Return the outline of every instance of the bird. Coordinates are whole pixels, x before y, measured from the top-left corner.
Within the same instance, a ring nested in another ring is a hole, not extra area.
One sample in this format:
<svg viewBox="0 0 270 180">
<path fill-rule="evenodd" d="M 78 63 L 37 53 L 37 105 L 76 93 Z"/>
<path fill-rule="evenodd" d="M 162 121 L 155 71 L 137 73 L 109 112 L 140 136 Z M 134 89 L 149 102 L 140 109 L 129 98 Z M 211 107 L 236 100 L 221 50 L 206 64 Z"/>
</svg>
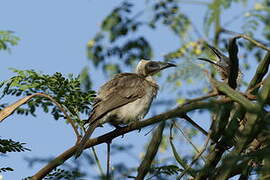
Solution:
<svg viewBox="0 0 270 180">
<path fill-rule="evenodd" d="M 101 126 L 105 123 L 109 123 L 117 128 L 121 127 L 121 125 L 128 125 L 135 122 L 143 119 L 148 112 L 151 104 L 153 100 L 156 96 L 158 92 L 159 87 L 155 80 L 154 80 L 153 76 L 159 72 L 170 67 L 175 67 L 176 65 L 168 62 L 154 61 L 142 59 L 139 62 L 136 68 L 135 73 L 121 73 L 117 74 L 110 80 L 101 86 L 94 101 L 93 106 L 88 121 L 89 126 L 80 142 L 78 143 L 77 150 L 75 154 L 76 158 L 80 156 L 84 148 L 85 144 L 92 134 L 95 129 L 99 126 Z"/>
<path fill-rule="evenodd" d="M 233 67 L 230 58 L 225 55 L 216 48 L 208 44 L 206 44 L 208 48 L 212 51 L 217 58 L 217 60 L 216 62 L 213 60 L 205 58 L 197 58 L 200 60 L 208 62 L 216 66 L 217 72 L 219 72 L 222 80 L 227 83 L 228 83 L 230 74 L 233 70 L 232 69 Z M 236 79 L 236 84 L 232 85 L 232 87 L 236 88 L 237 85 L 237 83 L 238 85 L 242 78 L 242 73 L 238 68 L 237 72 L 238 71 Z"/>
<path fill-rule="evenodd" d="M 229 57 L 226 56 L 217 49 L 214 47 L 208 44 L 206 44 L 208 48 L 212 50 L 212 51 L 215 55 L 217 58 L 217 62 L 214 62 L 214 60 L 212 60 L 204 58 L 197 58 L 200 60 L 208 62 L 216 66 L 218 71 L 219 72 L 220 72 L 222 80 L 226 80 L 228 78 L 229 74 L 230 67 L 231 65 Z"/>
</svg>

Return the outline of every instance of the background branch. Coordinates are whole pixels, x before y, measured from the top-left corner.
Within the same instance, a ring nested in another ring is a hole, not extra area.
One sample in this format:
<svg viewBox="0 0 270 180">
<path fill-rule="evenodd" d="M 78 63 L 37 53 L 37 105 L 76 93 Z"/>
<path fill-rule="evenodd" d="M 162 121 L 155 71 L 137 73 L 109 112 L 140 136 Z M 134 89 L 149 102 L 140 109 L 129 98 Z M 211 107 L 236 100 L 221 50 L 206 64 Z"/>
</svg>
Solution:
<svg viewBox="0 0 270 180">
<path fill-rule="evenodd" d="M 144 178 L 151 168 L 151 165 L 158 151 L 158 149 L 162 140 L 163 131 L 165 126 L 165 121 L 161 122 L 157 129 L 153 132 L 152 138 L 149 144 L 145 155 L 143 159 L 143 160 L 138 168 L 138 174 L 136 178 L 134 179 L 139 180 L 143 180 Z"/>
</svg>

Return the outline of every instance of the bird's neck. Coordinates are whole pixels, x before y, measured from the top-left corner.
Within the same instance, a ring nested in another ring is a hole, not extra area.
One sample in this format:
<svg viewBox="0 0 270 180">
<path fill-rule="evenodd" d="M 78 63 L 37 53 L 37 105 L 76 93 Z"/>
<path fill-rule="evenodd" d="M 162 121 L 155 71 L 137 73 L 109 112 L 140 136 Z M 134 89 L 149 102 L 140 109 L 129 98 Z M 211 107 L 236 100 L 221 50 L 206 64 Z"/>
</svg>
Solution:
<svg viewBox="0 0 270 180">
<path fill-rule="evenodd" d="M 152 77 L 154 76 L 150 76 L 150 75 L 145 78 L 148 82 L 149 82 L 155 85 L 157 85 L 157 84 L 154 78 Z"/>
</svg>

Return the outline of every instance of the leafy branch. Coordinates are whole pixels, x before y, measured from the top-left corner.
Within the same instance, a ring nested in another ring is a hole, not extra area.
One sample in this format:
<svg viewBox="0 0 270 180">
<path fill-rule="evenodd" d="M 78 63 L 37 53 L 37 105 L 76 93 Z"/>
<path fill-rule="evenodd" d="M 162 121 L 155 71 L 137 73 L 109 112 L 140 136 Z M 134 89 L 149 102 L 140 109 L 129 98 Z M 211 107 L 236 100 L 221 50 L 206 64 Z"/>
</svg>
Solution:
<svg viewBox="0 0 270 180">
<path fill-rule="evenodd" d="M 9 50 L 10 52 L 10 46 L 14 46 L 18 44 L 18 41 L 21 39 L 13 34 L 15 33 L 11 31 L 0 31 L 0 50 Z"/>
<path fill-rule="evenodd" d="M 0 139 L 0 152 L 6 154 L 4 153 L 11 152 L 19 152 L 30 151 L 30 149 L 29 149 L 25 147 L 24 148 L 25 143 L 16 142 L 10 139 Z"/>
</svg>

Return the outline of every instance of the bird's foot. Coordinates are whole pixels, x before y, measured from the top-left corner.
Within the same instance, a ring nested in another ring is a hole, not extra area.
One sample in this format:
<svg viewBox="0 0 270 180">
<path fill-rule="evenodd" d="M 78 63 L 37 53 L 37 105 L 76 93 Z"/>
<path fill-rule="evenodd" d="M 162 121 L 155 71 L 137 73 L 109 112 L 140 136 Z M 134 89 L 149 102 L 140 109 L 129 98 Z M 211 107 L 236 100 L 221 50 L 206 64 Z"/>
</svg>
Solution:
<svg viewBox="0 0 270 180">
<path fill-rule="evenodd" d="M 133 121 L 127 124 L 129 125 L 126 126 L 132 126 L 130 125 L 136 124 L 137 121 Z M 139 134 L 141 130 L 141 129 L 140 127 L 138 130 Z"/>
<path fill-rule="evenodd" d="M 113 125 L 116 129 L 120 129 L 123 128 L 123 127 L 117 124 L 113 124 Z M 124 133 L 121 137 L 122 139 L 124 137 Z"/>
</svg>

